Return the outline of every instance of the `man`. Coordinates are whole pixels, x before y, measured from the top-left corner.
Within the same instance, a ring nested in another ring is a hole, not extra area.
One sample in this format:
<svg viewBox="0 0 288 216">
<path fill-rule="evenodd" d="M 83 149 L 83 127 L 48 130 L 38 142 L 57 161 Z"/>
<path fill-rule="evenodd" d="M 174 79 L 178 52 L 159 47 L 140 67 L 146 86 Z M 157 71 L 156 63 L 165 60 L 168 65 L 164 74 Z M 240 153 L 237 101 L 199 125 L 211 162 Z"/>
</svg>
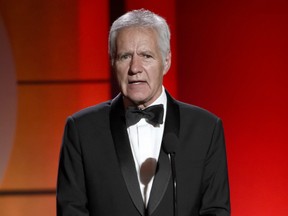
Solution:
<svg viewBox="0 0 288 216">
<path fill-rule="evenodd" d="M 162 85 L 163 77 L 169 69 L 171 64 L 170 39 L 169 27 L 163 18 L 149 11 L 141 9 L 129 12 L 117 19 L 110 28 L 109 45 L 111 61 L 121 92 L 117 97 L 112 100 L 83 110 L 69 117 L 66 125 L 60 159 L 57 192 L 57 216 L 75 215 L 80 216 L 144 216 L 148 215 L 161 216 L 171 216 L 175 214 L 182 216 L 228 216 L 230 211 L 229 191 L 225 147 L 221 120 L 209 112 L 197 107 L 179 102 L 172 98 Z M 152 113 L 151 109 L 155 109 L 157 113 Z M 171 167 L 176 169 L 171 173 Z M 174 161 L 170 165 L 170 159 Z"/>
</svg>

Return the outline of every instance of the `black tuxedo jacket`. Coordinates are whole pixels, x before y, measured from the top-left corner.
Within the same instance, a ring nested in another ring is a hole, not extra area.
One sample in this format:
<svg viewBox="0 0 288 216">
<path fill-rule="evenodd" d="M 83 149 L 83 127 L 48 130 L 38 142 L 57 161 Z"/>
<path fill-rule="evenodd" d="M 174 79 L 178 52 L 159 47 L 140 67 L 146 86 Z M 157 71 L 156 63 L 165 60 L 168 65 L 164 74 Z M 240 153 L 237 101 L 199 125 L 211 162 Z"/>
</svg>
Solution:
<svg viewBox="0 0 288 216">
<path fill-rule="evenodd" d="M 173 193 L 170 163 L 167 154 L 161 150 L 149 201 L 147 208 L 144 207 L 132 154 L 127 133 L 122 95 L 118 95 L 113 100 L 88 108 L 77 113 L 68 118 L 64 135 L 60 158 L 57 188 L 57 216 L 148 216 L 173 216 Z M 173 133 L 178 137 L 176 159 L 178 216 L 230 216 L 230 202 L 225 147 L 222 124 L 220 119 L 207 111 L 197 107 L 176 101 L 167 92 L 167 111 L 164 134 Z"/>
</svg>

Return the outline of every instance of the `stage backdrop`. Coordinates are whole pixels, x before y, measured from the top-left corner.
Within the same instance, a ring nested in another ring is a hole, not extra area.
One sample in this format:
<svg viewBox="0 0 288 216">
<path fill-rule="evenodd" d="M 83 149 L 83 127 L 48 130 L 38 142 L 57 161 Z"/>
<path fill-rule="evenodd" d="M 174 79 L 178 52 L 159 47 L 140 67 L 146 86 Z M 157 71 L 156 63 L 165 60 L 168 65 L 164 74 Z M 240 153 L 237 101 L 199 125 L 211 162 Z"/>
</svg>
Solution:
<svg viewBox="0 0 288 216">
<path fill-rule="evenodd" d="M 1 97 L 0 164 L 0 216 L 49 216 L 56 215 L 55 200 L 55 193 L 58 159 L 64 126 L 67 116 L 80 109 L 110 98 L 110 71 L 107 50 L 107 42 L 109 23 L 109 10 L 107 1 L 95 1 L 61 0 L 57 1 L 43 0 L 0 0 L 1 62 L 0 68 L 1 76 Z"/>
<path fill-rule="evenodd" d="M 107 46 L 108 31 L 112 20 L 127 10 L 143 8 L 150 9 L 166 18 L 170 25 L 172 34 L 172 68 L 165 78 L 165 85 L 175 98 L 200 106 L 211 111 L 223 119 L 227 147 L 232 209 L 232 216 L 263 216 L 286 215 L 288 211 L 288 142 L 286 136 L 288 117 L 288 2 L 284 0 L 245 0 L 234 2 L 218 0 L 165 0 L 156 1 L 114 0 L 107 1 L 85 0 L 60 0 L 56 1 L 42 0 L 0 0 L 0 191 L 0 216 L 48 216 L 55 215 L 55 193 L 58 159 L 63 130 L 67 116 L 78 110 L 111 98 L 115 91 L 114 83 L 111 79 Z"/>
</svg>

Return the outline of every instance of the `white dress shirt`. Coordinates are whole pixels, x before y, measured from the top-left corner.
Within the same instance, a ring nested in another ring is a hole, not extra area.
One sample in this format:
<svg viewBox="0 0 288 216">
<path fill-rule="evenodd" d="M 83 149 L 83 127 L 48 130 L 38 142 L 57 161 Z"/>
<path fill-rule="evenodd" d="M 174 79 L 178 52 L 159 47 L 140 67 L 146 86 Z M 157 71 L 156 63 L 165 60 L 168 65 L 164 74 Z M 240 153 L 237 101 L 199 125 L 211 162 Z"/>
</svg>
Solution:
<svg viewBox="0 0 288 216">
<path fill-rule="evenodd" d="M 154 158 L 157 162 L 159 156 L 164 128 L 166 115 L 167 105 L 167 98 L 164 87 L 162 85 L 162 92 L 158 99 L 155 100 L 150 106 L 159 104 L 163 104 L 164 111 L 163 120 L 163 124 L 154 127 L 154 126 L 146 122 L 146 121 L 143 117 L 138 123 L 127 128 L 130 144 L 133 155 L 137 173 L 139 183 L 141 192 L 145 204 L 147 206 L 154 178 L 154 175 L 146 187 L 145 185 L 141 183 L 140 178 L 140 168 L 142 164 L 145 160 L 149 158 Z"/>
</svg>

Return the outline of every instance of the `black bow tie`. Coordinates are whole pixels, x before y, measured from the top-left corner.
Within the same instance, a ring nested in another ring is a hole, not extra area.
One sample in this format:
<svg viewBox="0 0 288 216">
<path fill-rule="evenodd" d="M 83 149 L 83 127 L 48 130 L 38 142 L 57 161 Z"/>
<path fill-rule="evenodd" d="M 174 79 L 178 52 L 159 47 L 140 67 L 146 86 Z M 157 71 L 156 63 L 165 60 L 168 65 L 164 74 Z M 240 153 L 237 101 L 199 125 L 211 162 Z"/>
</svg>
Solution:
<svg viewBox="0 0 288 216">
<path fill-rule="evenodd" d="M 140 121 L 141 118 L 145 118 L 147 122 L 155 126 L 163 123 L 163 116 L 164 112 L 163 105 L 161 104 L 157 105 L 154 105 L 142 110 L 136 107 L 128 107 L 128 109 L 126 111 L 126 121 L 127 127 L 128 127 L 135 124 Z"/>
</svg>

